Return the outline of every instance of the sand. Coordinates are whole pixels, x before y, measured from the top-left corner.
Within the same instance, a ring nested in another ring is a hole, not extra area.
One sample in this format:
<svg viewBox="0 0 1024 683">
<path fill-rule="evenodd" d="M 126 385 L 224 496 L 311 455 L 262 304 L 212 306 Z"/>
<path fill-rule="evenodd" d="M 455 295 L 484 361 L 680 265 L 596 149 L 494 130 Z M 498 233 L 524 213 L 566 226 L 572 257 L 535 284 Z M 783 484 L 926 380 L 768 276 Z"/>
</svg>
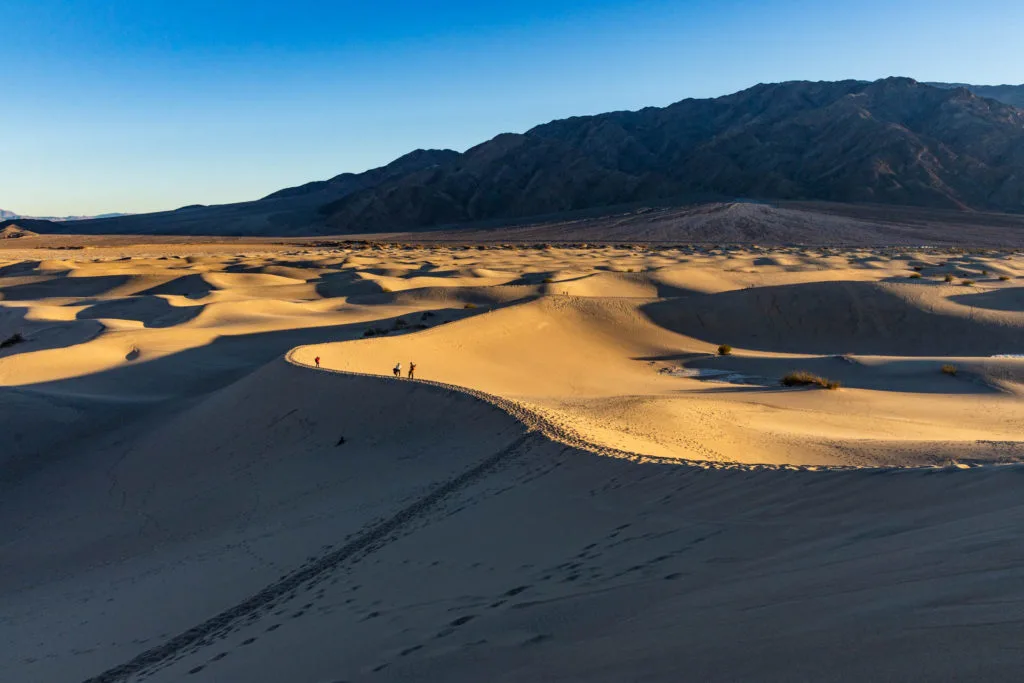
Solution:
<svg viewBox="0 0 1024 683">
<path fill-rule="evenodd" d="M 680 247 L 485 248 L 385 246 L 310 248 L 238 242 L 227 245 L 115 245 L 68 251 L 22 246 L 0 250 L 0 340 L 23 337 L 0 351 L 0 397 L 5 443 L 0 460 L 0 639 L 5 681 L 269 681 L 1016 680 L 1024 659 L 1019 643 L 1024 602 L 1024 357 L 1024 254 L 911 249 Z M 779 379 L 791 370 L 807 370 L 842 383 L 838 390 L 781 387 Z M 417 364 L 417 381 L 391 378 L 392 366 Z"/>
</svg>

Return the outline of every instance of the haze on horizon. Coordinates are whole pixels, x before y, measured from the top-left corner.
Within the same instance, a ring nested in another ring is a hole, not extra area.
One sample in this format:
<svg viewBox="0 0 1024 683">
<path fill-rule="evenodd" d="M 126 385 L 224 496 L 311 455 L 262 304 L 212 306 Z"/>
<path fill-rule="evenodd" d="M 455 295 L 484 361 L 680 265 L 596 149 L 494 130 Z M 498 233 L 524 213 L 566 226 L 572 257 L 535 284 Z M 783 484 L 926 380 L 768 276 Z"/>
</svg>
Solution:
<svg viewBox="0 0 1024 683">
<path fill-rule="evenodd" d="M 553 118 L 670 103 L 684 98 L 720 96 L 760 82 L 908 76 L 916 79 L 987 84 L 1022 82 L 1024 5 L 1006 0 L 988 3 L 907 1 L 896 6 L 876 0 L 831 7 L 800 0 L 776 0 L 756 6 L 734 0 L 718 2 L 669 2 L 662 0 L 529 0 L 500 7 L 450 0 L 428 7 L 405 1 L 370 7 L 353 1 L 276 3 L 255 0 L 242 11 L 227 2 L 213 8 L 196 0 L 133 2 L 126 0 L 9 0 L 0 9 L 9 69 L 0 70 L 0 89 L 9 97 L 0 117 L 0 147 L 7 162 L 0 169 L 0 208 L 31 215 L 76 215 L 163 210 L 194 203 L 212 204 L 254 199 L 286 186 L 375 167 L 418 147 L 465 149 L 504 131 L 520 132 Z"/>
</svg>

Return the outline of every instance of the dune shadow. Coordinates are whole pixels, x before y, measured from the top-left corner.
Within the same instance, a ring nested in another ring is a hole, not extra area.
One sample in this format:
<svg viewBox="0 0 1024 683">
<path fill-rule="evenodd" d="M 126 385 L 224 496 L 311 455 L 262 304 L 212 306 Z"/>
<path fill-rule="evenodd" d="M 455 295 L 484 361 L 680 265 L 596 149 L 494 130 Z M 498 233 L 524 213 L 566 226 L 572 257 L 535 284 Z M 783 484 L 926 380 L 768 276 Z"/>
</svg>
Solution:
<svg viewBox="0 0 1024 683">
<path fill-rule="evenodd" d="M 79 320 L 104 318 L 130 320 L 135 320 L 143 323 L 144 327 L 151 328 L 173 327 L 193 319 L 204 309 L 205 305 L 175 307 L 169 304 L 166 299 L 156 296 L 139 296 L 98 302 L 78 312 L 76 316 Z"/>
<path fill-rule="evenodd" d="M 655 286 L 656 292 L 656 296 L 663 299 L 688 297 L 703 294 L 702 292 L 695 290 L 688 289 L 656 281 L 651 282 Z"/>
<path fill-rule="evenodd" d="M 13 277 L 33 275 L 39 274 L 37 270 L 42 261 L 22 261 L 4 266 L 0 267 L 0 277 Z"/>
<path fill-rule="evenodd" d="M 935 312 L 897 295 L 878 282 L 837 281 L 794 284 L 746 289 L 652 302 L 641 307 L 641 311 L 654 323 L 666 329 L 711 343 L 763 351 L 831 355 L 845 353 L 872 355 L 929 356 L 982 356 L 1020 352 L 1023 327 Z"/>
<path fill-rule="evenodd" d="M 7 342 L 7 346 L 0 347 L 0 358 L 7 357 L 33 352 L 70 347 L 87 342 L 96 337 L 104 328 L 102 324 L 96 321 L 38 321 L 25 319 L 30 309 L 21 307 L 0 307 L 0 344 Z"/>
<path fill-rule="evenodd" d="M 193 299 L 203 298 L 216 288 L 209 284 L 201 274 L 191 273 L 139 292 L 137 293 L 142 296 L 171 295 L 183 296 Z"/>
<path fill-rule="evenodd" d="M 538 298 L 540 295 L 535 287 L 504 285 L 489 286 L 443 287 L 434 286 L 408 289 L 395 292 L 383 292 L 370 294 L 349 296 L 348 302 L 354 305 L 375 305 L 396 304 L 417 305 L 429 301 L 446 302 L 450 305 L 492 310 Z"/>
<path fill-rule="evenodd" d="M 506 283 L 506 286 L 534 286 L 544 284 L 548 280 L 553 280 L 557 271 L 542 271 L 540 272 L 526 273 Z M 581 278 L 572 278 L 572 280 L 566 280 L 560 282 L 567 282 Z"/>
<path fill-rule="evenodd" d="M 312 281 L 316 294 L 323 298 L 349 297 L 363 295 L 377 294 L 385 292 L 384 287 L 376 281 L 359 277 L 353 270 L 334 273 L 326 273 L 318 280 Z"/>
<path fill-rule="evenodd" d="M 7 300 L 27 301 L 52 298 L 78 298 L 99 296 L 130 281 L 130 275 L 115 275 L 68 277 L 62 272 L 45 281 L 0 287 L 0 291 Z"/>
<path fill-rule="evenodd" d="M 942 362 L 931 359 L 899 359 L 875 365 L 866 365 L 836 356 L 823 356 L 804 358 L 753 357 L 747 356 L 705 356 L 686 363 L 686 368 L 694 370 L 723 371 L 742 377 L 750 377 L 761 384 L 749 388 L 756 390 L 769 390 L 790 391 L 795 390 L 781 386 L 781 379 L 790 372 L 807 371 L 830 380 L 839 381 L 843 387 L 906 393 L 931 394 L 955 394 L 962 395 L 999 393 L 998 389 L 966 373 L 951 377 L 941 372 Z"/>
<path fill-rule="evenodd" d="M 991 310 L 1014 312 L 1024 312 L 1024 287 L 1013 287 L 980 293 L 959 295 L 948 298 L 951 300 L 964 305 Z M 1024 339 L 1020 347 L 1024 348 Z"/>
</svg>

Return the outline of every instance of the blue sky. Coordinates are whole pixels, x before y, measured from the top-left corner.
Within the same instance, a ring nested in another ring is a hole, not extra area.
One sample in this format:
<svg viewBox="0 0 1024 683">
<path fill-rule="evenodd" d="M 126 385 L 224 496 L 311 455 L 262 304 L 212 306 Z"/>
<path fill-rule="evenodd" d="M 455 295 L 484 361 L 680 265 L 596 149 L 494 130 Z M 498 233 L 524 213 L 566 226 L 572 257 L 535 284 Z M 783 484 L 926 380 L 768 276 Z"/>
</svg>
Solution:
<svg viewBox="0 0 1024 683">
<path fill-rule="evenodd" d="M 36 215 L 90 214 L 114 211 L 138 212 L 253 199 L 286 186 L 377 166 L 419 146 L 463 149 L 505 131 L 519 132 L 554 118 L 727 94 L 760 82 L 910 76 L 918 79 L 988 83 L 1024 83 L 1024 2 L 976 1 L 647 0 L 397 1 L 250 0 L 246 3 L 190 0 L 0 0 L 0 28 L 4 57 L 0 65 L 0 208 Z"/>
</svg>

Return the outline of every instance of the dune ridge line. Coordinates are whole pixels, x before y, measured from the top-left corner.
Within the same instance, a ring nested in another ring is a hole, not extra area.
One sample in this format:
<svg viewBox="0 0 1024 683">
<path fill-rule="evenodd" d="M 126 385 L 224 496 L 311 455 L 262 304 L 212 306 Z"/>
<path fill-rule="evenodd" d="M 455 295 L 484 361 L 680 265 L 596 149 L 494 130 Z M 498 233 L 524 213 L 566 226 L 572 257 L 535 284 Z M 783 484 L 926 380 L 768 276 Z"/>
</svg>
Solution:
<svg viewBox="0 0 1024 683">
<path fill-rule="evenodd" d="M 528 430 L 539 432 L 551 441 L 583 451 L 602 456 L 622 459 L 641 464 L 656 464 L 705 469 L 753 471 L 848 471 L 855 470 L 880 471 L 914 469 L 942 469 L 946 468 L 927 465 L 900 467 L 866 467 L 835 465 L 813 465 L 725 462 L 653 456 L 619 449 L 594 443 L 575 430 L 550 420 L 541 412 L 511 399 L 468 387 L 431 380 L 396 378 L 382 374 L 368 373 L 319 367 L 296 358 L 294 354 L 307 346 L 301 345 L 290 350 L 284 357 L 288 363 L 303 368 L 347 376 L 368 377 L 388 381 L 414 382 L 469 396 L 499 408 L 526 426 Z"/>
</svg>

